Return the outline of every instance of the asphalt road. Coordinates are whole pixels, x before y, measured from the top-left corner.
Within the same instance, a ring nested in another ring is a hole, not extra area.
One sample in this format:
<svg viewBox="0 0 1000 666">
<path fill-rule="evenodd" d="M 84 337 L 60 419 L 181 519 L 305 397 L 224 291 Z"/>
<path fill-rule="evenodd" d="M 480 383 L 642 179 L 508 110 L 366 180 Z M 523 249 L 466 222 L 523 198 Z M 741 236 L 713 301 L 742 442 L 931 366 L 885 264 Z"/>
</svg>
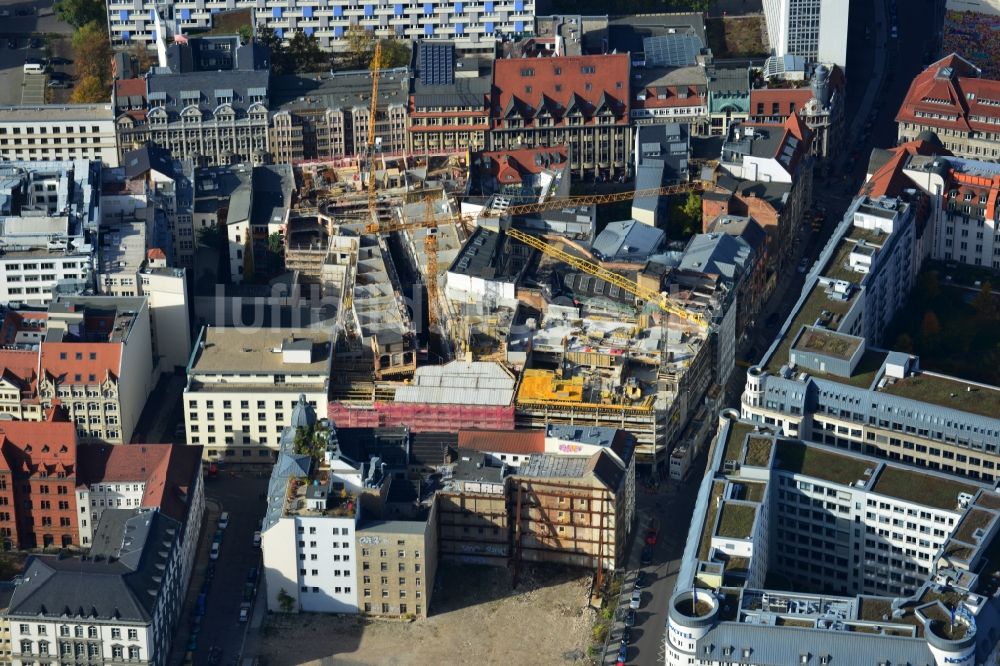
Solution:
<svg viewBox="0 0 1000 666">
<path fill-rule="evenodd" d="M 210 587 L 195 659 L 196 666 L 206 665 L 210 647 L 215 646 L 221 647 L 223 664 L 236 659 L 241 650 L 246 624 L 239 623 L 238 619 L 241 597 L 248 570 L 261 565 L 261 550 L 252 546 L 252 535 L 258 529 L 265 510 L 265 502 L 259 496 L 265 491 L 267 480 L 254 475 L 224 472 L 217 479 L 206 481 L 206 494 L 219 504 L 220 510 L 230 512 L 230 523 L 224 534 L 219 558 L 216 562 L 215 575 Z M 215 531 L 215 523 L 207 527 L 210 539 Z"/>
</svg>

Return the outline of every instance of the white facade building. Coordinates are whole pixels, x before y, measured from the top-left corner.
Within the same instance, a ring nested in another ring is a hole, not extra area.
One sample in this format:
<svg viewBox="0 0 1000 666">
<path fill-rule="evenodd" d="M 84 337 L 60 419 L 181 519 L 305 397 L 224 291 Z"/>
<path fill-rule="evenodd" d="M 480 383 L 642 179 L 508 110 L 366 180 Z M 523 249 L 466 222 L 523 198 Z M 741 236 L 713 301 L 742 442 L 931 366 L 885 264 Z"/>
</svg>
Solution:
<svg viewBox="0 0 1000 666">
<path fill-rule="evenodd" d="M 298 397 L 303 393 L 313 407 L 325 409 L 332 356 L 332 345 L 328 332 L 316 329 L 272 329 L 208 327 L 202 330 L 196 342 L 187 368 L 188 382 L 184 392 L 186 433 L 188 443 L 203 445 L 206 459 L 240 463 L 272 463 L 278 450 L 282 431 Z"/>
<path fill-rule="evenodd" d="M 763 5 L 771 51 L 776 56 L 794 55 L 804 57 L 810 62 L 834 63 L 846 70 L 849 3 L 842 0 L 764 0 Z"/>
<path fill-rule="evenodd" d="M 113 108 L 110 104 L 81 104 L 74 105 L 16 106 L 0 106 L 0 160 L 27 161 L 99 160 L 107 166 L 116 167 L 119 162 Z"/>
</svg>

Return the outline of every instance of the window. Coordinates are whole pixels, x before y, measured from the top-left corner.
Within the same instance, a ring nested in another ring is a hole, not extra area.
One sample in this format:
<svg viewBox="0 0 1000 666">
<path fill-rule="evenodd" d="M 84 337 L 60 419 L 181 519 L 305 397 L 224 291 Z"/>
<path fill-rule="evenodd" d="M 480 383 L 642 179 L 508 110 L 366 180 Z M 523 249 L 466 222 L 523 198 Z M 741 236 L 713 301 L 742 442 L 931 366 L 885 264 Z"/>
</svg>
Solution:
<svg viewBox="0 0 1000 666">
<path fill-rule="evenodd" d="M 21 652 L 24 654 L 32 654 L 32 640 L 21 640 Z"/>
<path fill-rule="evenodd" d="M 114 645 L 112 648 L 112 657 L 116 659 L 122 659 L 124 653 L 123 646 L 118 645 Z"/>
<path fill-rule="evenodd" d="M 131 660 L 140 660 L 140 648 L 135 646 L 131 646 L 128 648 L 129 658 Z"/>
<path fill-rule="evenodd" d="M 131 640 L 138 640 L 138 630 L 134 628 L 130 628 L 129 630 L 128 628 L 128 639 Z"/>
<path fill-rule="evenodd" d="M 111 638 L 114 639 L 121 639 L 121 632 L 120 628 L 112 628 L 111 631 Z"/>
</svg>

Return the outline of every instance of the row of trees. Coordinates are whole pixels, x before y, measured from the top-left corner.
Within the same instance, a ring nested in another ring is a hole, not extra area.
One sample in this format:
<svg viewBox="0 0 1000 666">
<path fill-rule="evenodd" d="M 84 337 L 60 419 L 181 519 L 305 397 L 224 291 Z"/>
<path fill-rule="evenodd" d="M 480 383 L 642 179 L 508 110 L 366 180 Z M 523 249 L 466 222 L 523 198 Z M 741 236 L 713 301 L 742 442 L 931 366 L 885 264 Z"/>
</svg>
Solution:
<svg viewBox="0 0 1000 666">
<path fill-rule="evenodd" d="M 109 101 L 111 86 L 111 50 L 106 25 L 107 19 L 105 5 L 101 0 L 60 0 L 54 4 L 54 11 L 58 18 L 72 26 L 74 30 L 71 41 L 73 51 L 77 83 L 70 100 L 75 103 L 96 103 Z"/>
<path fill-rule="evenodd" d="M 271 71 L 276 74 L 304 73 L 322 71 L 328 69 L 364 69 L 372 64 L 376 41 L 374 33 L 355 24 L 346 32 L 347 49 L 344 54 L 334 54 L 323 50 L 315 36 L 299 31 L 286 43 L 270 28 L 262 26 L 257 29 L 256 41 L 269 49 L 271 56 Z M 410 48 L 402 40 L 382 40 L 380 67 L 385 68 L 404 66 L 410 62 Z M 240 34 L 245 37 L 250 28 L 246 25 Z"/>
</svg>

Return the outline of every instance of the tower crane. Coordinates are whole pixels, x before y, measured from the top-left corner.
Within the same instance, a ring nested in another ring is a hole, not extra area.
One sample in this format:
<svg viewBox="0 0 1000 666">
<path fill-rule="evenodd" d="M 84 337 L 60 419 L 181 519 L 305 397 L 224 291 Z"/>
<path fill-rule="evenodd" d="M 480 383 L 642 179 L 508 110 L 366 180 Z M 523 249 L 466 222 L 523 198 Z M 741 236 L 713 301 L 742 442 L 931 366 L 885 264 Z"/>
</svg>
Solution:
<svg viewBox="0 0 1000 666">
<path fill-rule="evenodd" d="M 367 183 L 368 207 L 370 219 L 377 224 L 376 165 L 375 153 L 376 139 L 377 101 L 378 97 L 381 62 L 381 41 L 376 39 L 373 57 L 370 68 L 372 79 L 372 85 L 367 137 L 366 156 L 367 167 L 369 171 Z"/>
<path fill-rule="evenodd" d="M 551 198 L 536 203 L 511 205 L 504 208 L 486 209 L 478 214 L 482 217 L 515 216 L 582 205 L 598 205 L 633 199 L 664 196 L 696 191 L 702 191 L 707 188 L 707 182 L 697 180 L 689 182 L 660 187 L 614 193 L 581 195 Z"/>
</svg>

